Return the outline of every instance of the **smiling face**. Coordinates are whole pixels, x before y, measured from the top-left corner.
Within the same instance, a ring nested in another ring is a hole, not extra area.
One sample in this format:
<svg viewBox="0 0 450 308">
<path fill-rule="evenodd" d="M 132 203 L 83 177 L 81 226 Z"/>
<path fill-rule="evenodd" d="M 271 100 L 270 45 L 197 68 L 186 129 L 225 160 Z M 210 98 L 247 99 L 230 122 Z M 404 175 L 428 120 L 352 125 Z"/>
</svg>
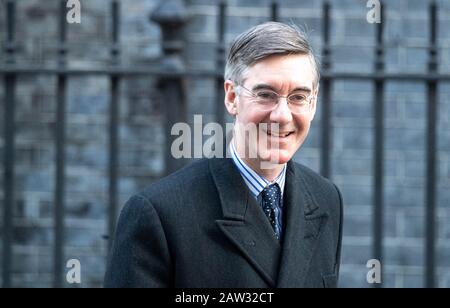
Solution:
<svg viewBox="0 0 450 308">
<path fill-rule="evenodd" d="M 315 113 L 317 92 L 314 86 L 315 71 L 308 55 L 298 54 L 294 55 L 273 55 L 257 62 L 245 71 L 242 86 L 254 92 L 259 89 L 265 89 L 274 91 L 283 97 L 273 109 L 269 109 L 258 104 L 256 99 L 247 91 L 241 91 L 233 81 L 227 80 L 225 84 L 225 102 L 228 112 L 235 117 L 235 146 L 240 156 L 251 166 L 256 169 L 261 169 L 262 162 L 271 162 L 277 164 L 283 164 L 289 161 L 305 140 Z M 300 113 L 294 113 L 290 110 L 285 97 L 297 91 L 313 96 L 310 107 Z M 257 126 L 256 138 L 246 138 L 245 127 Z M 249 156 L 250 153 L 256 153 L 256 156 Z"/>
</svg>

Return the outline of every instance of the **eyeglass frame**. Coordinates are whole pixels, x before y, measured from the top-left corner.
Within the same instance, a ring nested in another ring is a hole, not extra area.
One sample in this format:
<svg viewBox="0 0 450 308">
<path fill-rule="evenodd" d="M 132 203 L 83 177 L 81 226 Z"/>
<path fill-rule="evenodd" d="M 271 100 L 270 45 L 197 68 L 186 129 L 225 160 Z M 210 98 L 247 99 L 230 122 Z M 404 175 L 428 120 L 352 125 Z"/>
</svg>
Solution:
<svg viewBox="0 0 450 308">
<path fill-rule="evenodd" d="M 286 101 L 288 105 L 292 104 L 288 98 L 296 93 L 292 93 L 286 96 L 281 96 L 280 94 L 273 90 L 267 89 L 266 91 L 274 93 L 277 97 L 276 103 L 275 104 L 272 109 L 267 110 L 271 110 L 275 109 L 278 104 L 279 104 L 280 98 L 286 98 Z M 259 99 L 255 93 L 241 84 L 235 83 L 236 84 L 236 88 L 242 88 L 252 95 L 252 97 L 257 100 Z M 310 93 L 308 97 L 306 97 L 307 105 L 308 109 L 309 107 L 310 109 L 312 100 L 316 98 L 317 97 L 312 94 L 314 93 Z M 289 109 L 290 111 L 297 114 L 302 113 L 300 112 L 294 112 L 290 107 Z M 238 91 L 237 90 L 239 96 L 239 89 Z"/>
</svg>

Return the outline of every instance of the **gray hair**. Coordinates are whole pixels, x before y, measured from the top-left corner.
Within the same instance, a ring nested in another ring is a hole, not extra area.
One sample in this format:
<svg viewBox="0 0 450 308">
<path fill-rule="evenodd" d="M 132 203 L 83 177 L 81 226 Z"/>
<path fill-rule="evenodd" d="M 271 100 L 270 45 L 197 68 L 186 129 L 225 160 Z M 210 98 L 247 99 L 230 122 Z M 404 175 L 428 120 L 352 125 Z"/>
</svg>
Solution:
<svg viewBox="0 0 450 308">
<path fill-rule="evenodd" d="M 315 88 L 318 84 L 320 76 L 318 63 L 305 33 L 294 25 L 289 25 L 277 22 L 267 22 L 251 28 L 238 36 L 232 43 L 227 59 L 224 76 L 225 80 L 232 80 L 239 84 L 243 82 L 243 78 L 246 70 L 255 63 L 265 58 L 276 54 L 280 55 L 285 54 L 300 54 L 309 55 L 315 71 L 315 79 L 313 83 Z"/>
</svg>

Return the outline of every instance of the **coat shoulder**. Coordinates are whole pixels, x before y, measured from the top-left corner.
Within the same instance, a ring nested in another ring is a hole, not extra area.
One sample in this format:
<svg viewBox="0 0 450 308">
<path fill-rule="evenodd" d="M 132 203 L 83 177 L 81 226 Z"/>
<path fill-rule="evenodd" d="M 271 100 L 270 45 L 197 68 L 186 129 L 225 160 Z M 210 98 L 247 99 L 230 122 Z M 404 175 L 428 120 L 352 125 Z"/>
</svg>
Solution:
<svg viewBox="0 0 450 308">
<path fill-rule="evenodd" d="M 324 177 L 315 171 L 304 165 L 296 162 L 293 162 L 293 164 L 296 174 L 298 174 L 305 180 L 311 183 L 311 184 L 315 184 L 323 186 L 330 187 L 334 186 L 334 184 L 328 179 Z"/>
<path fill-rule="evenodd" d="M 213 188 L 212 179 L 209 168 L 208 159 L 201 159 L 190 164 L 173 173 L 154 182 L 138 193 L 138 195 L 146 199 L 157 208 L 159 204 L 176 204 L 185 203 L 185 199 L 199 193 L 208 193 Z"/>
<path fill-rule="evenodd" d="M 293 162 L 293 167 L 297 176 L 300 180 L 301 185 L 305 185 L 307 189 L 310 193 L 312 197 L 317 203 L 322 204 L 330 204 L 337 204 L 339 207 L 342 206 L 342 199 L 341 194 L 337 186 L 333 182 L 326 178 L 309 168 L 299 163 Z"/>
</svg>

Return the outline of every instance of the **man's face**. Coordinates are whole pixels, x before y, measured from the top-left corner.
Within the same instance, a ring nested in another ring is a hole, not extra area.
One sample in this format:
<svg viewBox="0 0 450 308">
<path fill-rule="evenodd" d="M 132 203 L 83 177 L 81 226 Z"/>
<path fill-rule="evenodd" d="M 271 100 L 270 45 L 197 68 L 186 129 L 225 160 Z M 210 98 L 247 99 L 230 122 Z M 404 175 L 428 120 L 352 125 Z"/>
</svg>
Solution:
<svg viewBox="0 0 450 308">
<path fill-rule="evenodd" d="M 255 100 L 251 93 L 243 89 L 236 93 L 237 85 L 230 81 L 225 81 L 226 99 L 225 99 L 228 112 L 236 117 L 235 130 L 236 145 L 240 153 L 256 153 L 256 158 L 242 157 L 255 166 L 264 161 L 279 164 L 283 164 L 289 161 L 305 140 L 315 113 L 316 105 L 317 89 L 312 88 L 315 76 L 313 65 L 308 55 L 274 55 L 260 61 L 246 70 L 243 80 L 242 86 L 254 92 L 258 89 L 265 89 L 273 91 L 284 97 L 300 90 L 313 97 L 311 104 L 305 111 L 300 113 L 291 111 L 285 98 L 280 98 L 278 102 L 273 109 L 262 108 Z M 242 129 L 253 124 L 258 128 L 257 139 L 245 138 Z M 279 133 L 271 132 L 271 127 L 278 127 Z"/>
</svg>

